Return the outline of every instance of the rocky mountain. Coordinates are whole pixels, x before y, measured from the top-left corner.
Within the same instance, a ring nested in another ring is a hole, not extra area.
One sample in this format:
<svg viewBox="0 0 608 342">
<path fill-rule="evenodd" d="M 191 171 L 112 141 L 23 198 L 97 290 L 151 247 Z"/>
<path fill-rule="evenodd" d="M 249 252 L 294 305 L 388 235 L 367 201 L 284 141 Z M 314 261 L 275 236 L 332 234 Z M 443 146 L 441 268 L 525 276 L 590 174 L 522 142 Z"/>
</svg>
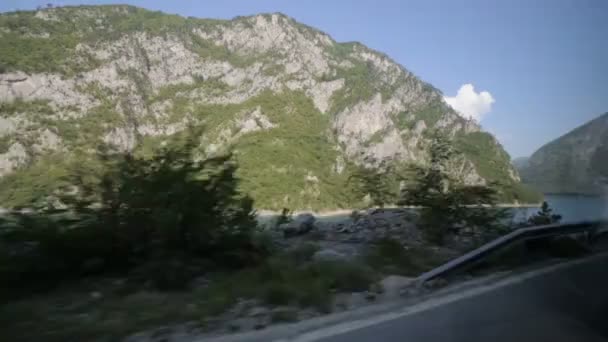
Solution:
<svg viewBox="0 0 608 342">
<path fill-rule="evenodd" d="M 532 154 L 527 163 L 520 170 L 522 178 L 525 182 L 545 193 L 561 193 L 594 194 L 602 193 L 606 190 L 601 186 L 608 175 L 606 171 L 608 167 L 608 112 L 595 119 L 548 143 Z"/>
<path fill-rule="evenodd" d="M 232 147 L 239 163 L 243 189 L 254 197 L 259 208 L 275 209 L 284 207 L 320 209 L 350 207 L 362 199 L 347 182 L 352 171 L 363 165 L 374 167 L 388 162 L 400 165 L 426 162 L 429 132 L 435 128 L 445 133 L 465 156 L 454 162 L 451 172 L 471 185 L 500 180 L 504 201 L 529 201 L 535 197 L 523 188 L 507 154 L 495 138 L 473 122 L 464 119 L 445 103 L 441 93 L 383 54 L 358 43 L 338 43 L 325 33 L 297 22 L 281 13 L 264 14 L 225 20 L 187 18 L 126 6 L 79 6 L 0 14 L 0 174 L 0 204 L 17 205 L 37 194 L 51 191 L 73 166 L 88 167 L 93 175 L 98 164 L 92 156 L 96 146 L 103 142 L 120 151 L 147 153 L 190 125 L 204 125 L 207 131 L 200 140 L 206 154 L 213 154 Z"/>
</svg>

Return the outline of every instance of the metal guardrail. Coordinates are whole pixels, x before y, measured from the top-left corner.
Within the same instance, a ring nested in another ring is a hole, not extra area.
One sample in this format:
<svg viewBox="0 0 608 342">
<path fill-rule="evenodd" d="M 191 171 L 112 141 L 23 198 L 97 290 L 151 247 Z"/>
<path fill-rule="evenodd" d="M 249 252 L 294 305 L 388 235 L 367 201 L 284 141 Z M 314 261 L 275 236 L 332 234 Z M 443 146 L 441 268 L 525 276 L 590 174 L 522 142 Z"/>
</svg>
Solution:
<svg viewBox="0 0 608 342">
<path fill-rule="evenodd" d="M 581 233 L 597 233 L 601 227 L 608 227 L 608 221 L 592 221 L 590 222 L 584 222 L 564 224 L 556 224 L 517 229 L 510 233 L 500 237 L 478 248 L 448 262 L 423 274 L 416 278 L 417 285 L 421 286 L 426 282 L 433 279 L 464 268 L 476 262 L 490 254 L 513 243 L 531 239 Z"/>
</svg>

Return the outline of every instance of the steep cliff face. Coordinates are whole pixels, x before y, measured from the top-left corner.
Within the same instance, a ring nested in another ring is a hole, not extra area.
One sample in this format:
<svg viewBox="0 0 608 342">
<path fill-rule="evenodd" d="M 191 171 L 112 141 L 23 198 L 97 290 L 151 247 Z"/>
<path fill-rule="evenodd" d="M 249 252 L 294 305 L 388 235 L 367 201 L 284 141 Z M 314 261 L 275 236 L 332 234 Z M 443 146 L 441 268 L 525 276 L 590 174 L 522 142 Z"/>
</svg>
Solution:
<svg viewBox="0 0 608 342">
<path fill-rule="evenodd" d="M 125 6 L 101 6 L 46 9 L 41 11 L 0 14 L 0 174 L 5 176 L 3 189 L 34 182 L 32 171 L 52 162 L 61 175 L 75 157 L 90 154 L 100 142 L 108 143 L 118 150 L 142 153 L 190 125 L 205 125 L 206 133 L 200 142 L 209 155 L 233 146 L 240 164 L 244 189 L 249 191 L 263 208 L 321 208 L 348 207 L 356 200 L 346 184 L 350 172 L 358 165 L 379 165 L 383 160 L 398 164 L 425 163 L 429 130 L 439 129 L 451 138 L 465 156 L 454 163 L 453 172 L 468 183 L 481 183 L 498 180 L 505 184 L 505 200 L 526 200 L 519 189 L 518 177 L 502 147 L 490 134 L 481 131 L 478 125 L 459 116 L 443 101 L 441 93 L 384 55 L 357 43 L 337 43 L 325 33 L 303 25 L 282 14 L 268 14 L 237 18 L 228 21 L 187 18 Z M 14 193 L 1 199 L 10 205 L 20 201 Z M 51 184 L 55 176 L 51 174 L 44 180 Z"/>
<path fill-rule="evenodd" d="M 532 155 L 526 164 L 520 170 L 523 180 L 540 191 L 548 193 L 563 193 L 598 194 L 605 193 L 606 189 L 602 186 L 608 174 L 605 170 L 608 168 L 608 121 L 608 112 L 575 129 L 563 136 L 543 146 Z"/>
</svg>

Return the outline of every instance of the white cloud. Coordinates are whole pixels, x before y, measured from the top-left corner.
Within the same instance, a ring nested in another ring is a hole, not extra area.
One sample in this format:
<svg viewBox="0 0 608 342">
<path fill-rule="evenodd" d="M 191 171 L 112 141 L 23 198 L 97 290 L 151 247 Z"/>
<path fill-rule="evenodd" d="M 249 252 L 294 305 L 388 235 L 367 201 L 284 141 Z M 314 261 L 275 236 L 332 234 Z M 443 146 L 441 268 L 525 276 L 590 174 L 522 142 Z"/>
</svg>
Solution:
<svg viewBox="0 0 608 342">
<path fill-rule="evenodd" d="M 459 89 L 456 96 L 452 97 L 444 97 L 444 100 L 455 110 L 464 117 L 467 118 L 480 122 L 484 115 L 491 111 L 492 104 L 496 101 L 488 91 L 483 91 L 479 93 L 476 92 L 472 84 L 464 84 Z"/>
</svg>

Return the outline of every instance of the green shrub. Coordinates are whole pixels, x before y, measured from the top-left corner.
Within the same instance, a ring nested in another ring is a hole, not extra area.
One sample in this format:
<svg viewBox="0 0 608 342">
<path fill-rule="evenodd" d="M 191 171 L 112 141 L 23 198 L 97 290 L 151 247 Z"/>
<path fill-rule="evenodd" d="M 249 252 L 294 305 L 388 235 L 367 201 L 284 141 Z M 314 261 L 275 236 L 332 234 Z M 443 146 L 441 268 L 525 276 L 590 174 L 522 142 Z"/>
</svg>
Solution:
<svg viewBox="0 0 608 342">
<path fill-rule="evenodd" d="M 263 302 L 269 305 L 275 306 L 286 305 L 293 301 L 297 298 L 298 294 L 296 293 L 294 288 L 291 288 L 286 284 L 279 282 L 273 282 L 264 287 L 262 297 Z"/>
<path fill-rule="evenodd" d="M 310 266 L 312 274 L 314 274 L 321 279 L 326 282 L 330 289 L 347 292 L 358 292 L 368 290 L 371 284 L 374 282 L 375 278 L 373 271 L 364 265 L 354 262 L 322 261 L 324 262 L 317 262 Z"/>
<path fill-rule="evenodd" d="M 7 153 L 11 146 L 13 141 L 13 137 L 9 134 L 1 136 L 0 137 L 0 154 L 1 154 Z"/>
<path fill-rule="evenodd" d="M 301 264 L 305 262 L 311 261 L 313 256 L 320 248 L 319 246 L 313 243 L 304 243 L 297 246 L 287 251 L 287 256 L 291 259 L 297 264 Z"/>
<path fill-rule="evenodd" d="M 323 281 L 311 279 L 307 284 L 305 288 L 303 288 L 303 292 L 300 292 L 296 298 L 298 305 L 305 308 L 310 307 L 314 308 L 322 313 L 328 313 L 332 311 L 333 305 L 333 296 L 331 291 Z"/>
<path fill-rule="evenodd" d="M 162 291 L 169 291 L 184 290 L 188 288 L 190 282 L 196 274 L 187 266 L 188 261 L 175 258 L 169 256 L 167 259 L 161 259 L 149 261 L 131 272 L 131 276 L 134 280 L 144 284 L 149 282 L 155 289 Z"/>
<path fill-rule="evenodd" d="M 376 270 L 389 274 L 415 275 L 419 270 L 414 264 L 410 255 L 400 242 L 393 239 L 385 238 L 374 242 L 370 247 L 365 257 L 368 264 Z"/>
<path fill-rule="evenodd" d="M 419 246 L 411 246 L 406 248 L 398 240 L 391 238 L 383 238 L 373 242 L 367 251 L 364 256 L 365 262 L 373 269 L 380 273 L 387 274 L 397 274 L 407 276 L 417 276 L 421 273 L 429 270 L 446 262 L 445 257 L 438 255 L 430 248 Z"/>
<path fill-rule="evenodd" d="M 224 311 L 239 298 L 255 298 L 267 305 L 272 306 L 298 305 L 305 308 L 313 308 L 324 313 L 331 312 L 333 305 L 333 293 L 338 292 L 366 291 L 377 280 L 374 271 L 365 265 L 345 261 L 325 262 L 315 262 L 311 261 L 298 263 L 288 254 L 278 254 L 268 259 L 260 266 L 221 276 L 212 283 L 211 287 L 202 290 L 201 295 L 204 302 L 217 308 L 222 307 Z M 218 304 L 210 303 L 215 298 L 221 298 L 222 302 Z"/>
<path fill-rule="evenodd" d="M 467 185 L 463 180 L 453 176 L 448 172 L 450 163 L 460 157 L 460 152 L 454 149 L 451 142 L 439 131 L 432 131 L 431 136 L 431 143 L 429 149 L 429 166 L 412 166 L 413 174 L 413 179 L 407 186 L 402 189 L 400 204 L 420 206 L 418 224 L 422 230 L 427 241 L 437 245 L 443 244 L 447 234 L 461 233 L 464 227 L 469 230 L 475 238 L 489 239 L 505 232 L 505 223 L 509 214 L 507 210 L 496 206 L 500 194 L 495 183 L 488 185 Z M 469 209 L 467 205 L 474 206 Z"/>
<path fill-rule="evenodd" d="M 20 214 L 13 220 L 0 222 L 0 242 L 10 249 L 24 252 L 9 254 L 6 266 L 0 266 L 4 285 L 18 288 L 40 278 L 52 283 L 63 279 L 84 276 L 83 272 L 127 271 L 135 266 L 144 265 L 143 273 L 161 289 L 183 288 L 191 276 L 190 270 L 183 268 L 194 259 L 204 259 L 212 261 L 207 269 L 236 269 L 258 264 L 271 252 L 255 243 L 253 237 L 256 227 L 251 200 L 239 192 L 235 165 L 229 155 L 194 162 L 194 150 L 199 133 L 191 132 L 181 136 L 148 158 L 101 153 L 99 158 L 105 165 L 99 179 L 89 180 L 90 172 L 66 172 L 59 175 L 36 195 L 27 207 L 38 209 L 36 213 Z M 48 205 L 37 203 L 53 192 L 68 208 L 57 210 Z M 78 191 L 58 191 L 67 185 L 77 186 Z"/>
</svg>

